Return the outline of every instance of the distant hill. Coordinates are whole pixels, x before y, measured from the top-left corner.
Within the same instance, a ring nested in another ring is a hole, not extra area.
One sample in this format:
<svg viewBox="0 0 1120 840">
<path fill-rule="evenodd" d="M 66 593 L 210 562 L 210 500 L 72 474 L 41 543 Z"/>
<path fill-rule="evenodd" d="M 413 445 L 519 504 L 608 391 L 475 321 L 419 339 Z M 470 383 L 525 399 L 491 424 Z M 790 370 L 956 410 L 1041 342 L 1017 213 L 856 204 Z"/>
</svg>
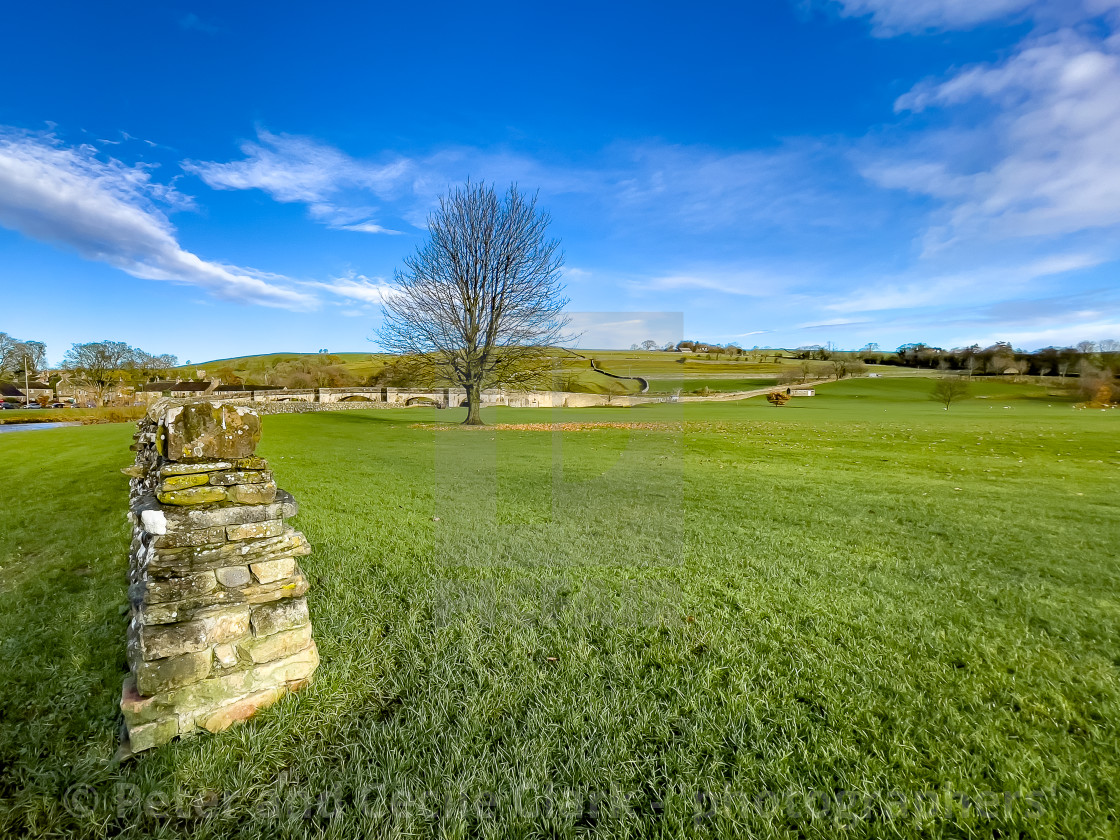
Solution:
<svg viewBox="0 0 1120 840">
<path fill-rule="evenodd" d="M 775 384 L 783 370 L 797 363 L 789 358 L 774 362 L 775 351 L 752 353 L 737 358 L 717 357 L 709 354 L 635 350 L 609 350 L 580 348 L 577 352 L 557 351 L 555 387 L 566 391 L 625 394 L 637 392 L 641 386 L 639 380 L 614 377 L 641 377 L 649 382 L 651 393 L 699 393 L 750 390 Z M 369 385 L 384 376 L 395 357 L 389 354 L 348 352 L 323 354 L 274 352 L 270 353 L 204 361 L 180 366 L 177 370 L 183 378 L 194 378 L 201 369 L 207 378 L 218 378 L 227 384 L 236 381 L 261 385 L 287 385 L 291 387 L 311 387 L 315 385 Z M 599 370 L 593 370 L 592 359 Z"/>
</svg>

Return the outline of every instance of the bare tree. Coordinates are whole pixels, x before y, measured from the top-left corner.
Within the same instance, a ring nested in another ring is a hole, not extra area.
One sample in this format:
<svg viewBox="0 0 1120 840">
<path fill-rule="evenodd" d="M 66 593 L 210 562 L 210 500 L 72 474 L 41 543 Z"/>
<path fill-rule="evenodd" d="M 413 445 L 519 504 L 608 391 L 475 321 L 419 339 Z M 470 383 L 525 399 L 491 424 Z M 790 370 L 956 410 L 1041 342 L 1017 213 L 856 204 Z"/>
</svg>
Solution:
<svg viewBox="0 0 1120 840">
<path fill-rule="evenodd" d="M 73 379 L 76 383 L 87 387 L 95 393 L 99 405 L 104 404 L 106 392 L 113 383 L 121 378 L 122 372 L 133 362 L 135 350 L 124 342 L 104 341 L 103 342 L 75 343 L 63 358 L 63 366 L 72 372 Z"/>
<path fill-rule="evenodd" d="M 948 375 L 937 378 L 929 398 L 944 404 L 945 409 L 948 410 L 952 403 L 966 398 L 970 395 L 971 389 L 967 380 L 959 376 L 953 375 Z"/>
<path fill-rule="evenodd" d="M 1098 350 L 1102 365 L 1114 374 L 1120 372 L 1120 341 L 1112 339 L 1105 339 L 1098 342 Z"/>
<path fill-rule="evenodd" d="M 536 209 L 536 196 L 526 197 L 513 185 L 501 199 L 491 186 L 468 183 L 440 198 L 440 208 L 428 217 L 428 240 L 404 261 L 405 269 L 395 273 L 392 289 L 383 298 L 384 321 L 377 337 L 386 350 L 408 357 L 421 376 L 436 384 L 450 384 L 466 389 L 468 410 L 465 425 L 480 425 L 481 389 L 500 385 L 517 386 L 539 382 L 550 369 L 548 349 L 566 340 L 563 332 L 569 322 L 562 311 L 567 302 L 559 276 L 563 261 L 557 240 L 546 238 L 550 216 Z"/>
<path fill-rule="evenodd" d="M 36 378 L 46 366 L 46 346 L 43 342 L 20 340 L 0 331 L 0 379 L 8 377 Z"/>
<path fill-rule="evenodd" d="M 132 348 L 132 357 L 128 365 L 140 384 L 151 382 L 157 378 L 167 376 L 172 369 L 178 366 L 178 361 L 176 357 L 170 354 L 154 355 L 137 348 Z"/>
</svg>

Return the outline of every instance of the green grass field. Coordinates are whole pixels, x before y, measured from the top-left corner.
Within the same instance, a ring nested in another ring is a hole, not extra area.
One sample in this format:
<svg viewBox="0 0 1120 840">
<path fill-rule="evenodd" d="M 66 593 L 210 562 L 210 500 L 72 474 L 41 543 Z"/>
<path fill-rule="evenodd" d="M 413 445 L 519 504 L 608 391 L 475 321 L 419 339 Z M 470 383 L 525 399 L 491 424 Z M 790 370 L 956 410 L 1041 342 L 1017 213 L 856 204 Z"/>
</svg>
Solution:
<svg viewBox="0 0 1120 840">
<path fill-rule="evenodd" d="M 383 410 L 266 417 L 261 452 L 303 507 L 295 521 L 315 548 L 304 564 L 322 664 L 313 685 L 224 734 L 176 743 L 121 766 L 114 764 L 124 652 L 126 584 L 128 424 L 0 434 L 4 492 L 0 521 L 0 836 L 383 837 L 1117 837 L 1120 794 L 1120 412 L 1079 410 L 1040 387 L 978 382 L 975 397 L 946 411 L 928 399 L 929 380 L 885 379 L 836 382 L 778 409 L 756 400 L 619 409 L 483 411 L 488 423 L 623 422 L 649 427 L 555 432 L 451 428 L 461 411 Z"/>
</svg>

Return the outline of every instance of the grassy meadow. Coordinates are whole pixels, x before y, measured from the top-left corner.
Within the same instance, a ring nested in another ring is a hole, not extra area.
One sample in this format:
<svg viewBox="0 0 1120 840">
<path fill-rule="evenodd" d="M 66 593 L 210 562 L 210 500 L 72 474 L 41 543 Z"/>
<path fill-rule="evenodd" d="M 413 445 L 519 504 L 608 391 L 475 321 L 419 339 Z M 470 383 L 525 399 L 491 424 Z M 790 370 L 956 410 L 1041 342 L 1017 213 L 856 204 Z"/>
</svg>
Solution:
<svg viewBox="0 0 1120 840">
<path fill-rule="evenodd" d="M 0 836 L 83 837 L 812 837 L 1117 837 L 1120 830 L 1120 412 L 1080 410 L 1041 386 L 978 382 L 972 399 L 946 410 L 928 399 L 929 379 L 846 379 L 780 408 L 755 400 L 576 410 L 488 409 L 482 431 L 454 428 L 462 412 L 426 408 L 267 416 L 260 450 L 303 509 L 294 521 L 315 548 L 303 562 L 322 665 L 313 684 L 226 733 L 178 742 L 119 766 L 114 761 L 123 675 L 128 534 L 126 519 L 130 424 L 0 434 L 4 487 L 0 518 Z"/>
</svg>

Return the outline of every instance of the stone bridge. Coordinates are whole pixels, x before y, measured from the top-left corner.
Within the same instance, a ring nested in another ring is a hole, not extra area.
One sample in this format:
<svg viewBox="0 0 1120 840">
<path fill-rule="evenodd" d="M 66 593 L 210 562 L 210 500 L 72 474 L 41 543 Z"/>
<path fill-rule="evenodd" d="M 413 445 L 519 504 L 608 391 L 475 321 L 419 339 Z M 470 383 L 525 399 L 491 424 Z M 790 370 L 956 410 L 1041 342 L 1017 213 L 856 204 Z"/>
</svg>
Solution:
<svg viewBox="0 0 1120 840">
<path fill-rule="evenodd" d="M 431 389 L 376 387 L 344 387 L 338 388 L 218 392 L 208 395 L 211 400 L 258 403 L 297 402 L 314 403 L 370 403 L 385 407 L 431 406 L 441 408 L 459 407 L 465 403 L 466 393 L 464 389 L 451 388 Z M 608 405 L 622 406 L 664 401 L 668 398 L 639 395 L 609 395 L 542 390 L 538 391 L 508 391 L 504 389 L 485 389 L 481 393 L 483 406 L 503 405 L 514 407 L 586 407 Z"/>
</svg>

